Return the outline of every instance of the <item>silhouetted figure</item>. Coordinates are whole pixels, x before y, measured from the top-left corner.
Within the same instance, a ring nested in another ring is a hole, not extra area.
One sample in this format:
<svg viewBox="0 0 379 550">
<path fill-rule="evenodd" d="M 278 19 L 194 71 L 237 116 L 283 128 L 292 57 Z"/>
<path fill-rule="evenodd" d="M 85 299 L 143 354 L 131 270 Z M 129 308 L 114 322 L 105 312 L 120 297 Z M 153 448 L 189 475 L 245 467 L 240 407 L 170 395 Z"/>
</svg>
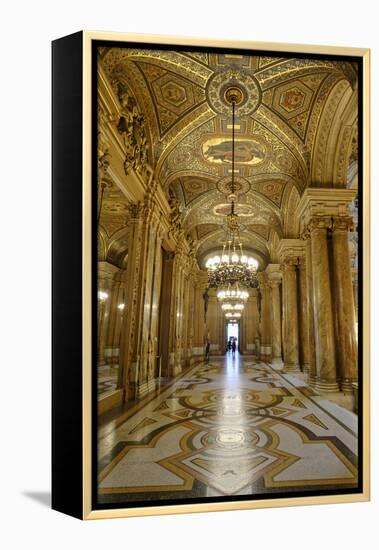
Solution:
<svg viewBox="0 0 379 550">
<path fill-rule="evenodd" d="M 205 358 L 206 362 L 209 362 L 210 346 L 210 341 L 208 337 L 206 341 L 205 352 Z"/>
<path fill-rule="evenodd" d="M 232 341 L 232 354 L 235 355 L 236 349 L 237 345 L 236 347 L 236 341 L 235 337 Z"/>
</svg>

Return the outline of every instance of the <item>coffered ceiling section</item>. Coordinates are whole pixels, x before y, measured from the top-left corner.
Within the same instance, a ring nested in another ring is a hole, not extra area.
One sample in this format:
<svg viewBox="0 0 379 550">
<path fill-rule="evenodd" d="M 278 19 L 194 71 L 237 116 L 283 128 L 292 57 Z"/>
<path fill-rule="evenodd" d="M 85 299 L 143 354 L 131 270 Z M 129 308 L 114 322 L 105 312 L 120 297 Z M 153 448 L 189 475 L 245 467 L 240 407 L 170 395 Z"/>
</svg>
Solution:
<svg viewBox="0 0 379 550">
<path fill-rule="evenodd" d="M 320 59 L 285 58 L 265 56 L 246 56 L 233 53 L 228 54 L 132 48 L 103 48 L 100 52 L 100 68 L 116 94 L 120 86 L 128 89 L 146 118 L 151 155 L 149 159 L 157 179 L 168 195 L 175 195 L 181 205 L 183 226 L 188 234 L 201 243 L 208 241 L 222 229 L 228 208 L 226 197 L 229 191 L 232 165 L 232 109 L 224 95 L 230 86 L 238 86 L 243 98 L 236 108 L 235 133 L 235 176 L 238 198 L 237 210 L 248 235 L 262 246 L 272 235 L 286 232 L 283 224 L 286 201 L 292 189 L 300 196 L 309 183 L 316 136 L 325 105 L 336 87 L 343 82 L 351 91 L 356 88 L 357 70 L 353 63 Z"/>
</svg>

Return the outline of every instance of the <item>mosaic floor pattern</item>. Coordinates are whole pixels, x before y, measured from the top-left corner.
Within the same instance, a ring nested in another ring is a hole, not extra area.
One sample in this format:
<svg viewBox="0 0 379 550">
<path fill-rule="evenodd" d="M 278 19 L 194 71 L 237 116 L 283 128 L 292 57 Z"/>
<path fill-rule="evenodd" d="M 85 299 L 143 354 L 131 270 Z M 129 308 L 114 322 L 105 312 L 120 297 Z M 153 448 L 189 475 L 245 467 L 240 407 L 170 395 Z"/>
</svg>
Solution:
<svg viewBox="0 0 379 550">
<path fill-rule="evenodd" d="M 99 503 L 110 503 L 232 495 L 251 495 L 271 492 L 298 491 L 333 488 L 353 488 L 357 486 L 357 417 L 352 413 L 322 398 L 297 377 L 289 374 L 280 374 L 269 365 L 238 356 L 218 359 L 192 367 L 183 376 L 146 398 L 111 425 L 101 428 L 98 447 L 99 463 Z"/>
<path fill-rule="evenodd" d="M 98 396 L 102 395 L 107 392 L 116 390 L 117 385 L 117 381 L 118 371 L 116 368 L 108 366 L 102 366 L 104 367 L 99 367 L 98 372 L 97 386 Z"/>
</svg>

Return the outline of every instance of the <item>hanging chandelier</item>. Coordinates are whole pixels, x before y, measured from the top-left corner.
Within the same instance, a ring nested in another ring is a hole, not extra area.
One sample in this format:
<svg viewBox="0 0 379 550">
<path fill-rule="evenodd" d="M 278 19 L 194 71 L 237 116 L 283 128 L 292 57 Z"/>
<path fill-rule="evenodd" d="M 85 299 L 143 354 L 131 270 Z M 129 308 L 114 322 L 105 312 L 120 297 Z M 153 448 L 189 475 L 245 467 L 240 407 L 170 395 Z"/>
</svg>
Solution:
<svg viewBox="0 0 379 550">
<path fill-rule="evenodd" d="M 241 317 L 241 313 L 239 312 L 240 313 L 227 312 L 225 315 L 225 317 L 231 320 L 236 319 L 242 318 Z"/>
<path fill-rule="evenodd" d="M 228 284 L 227 286 L 223 286 L 218 290 L 217 295 L 218 300 L 222 302 L 225 301 L 236 303 L 245 303 L 249 296 L 249 292 L 243 287 L 241 287 L 238 283 L 232 285 Z"/>
<path fill-rule="evenodd" d="M 235 206 L 237 198 L 235 184 L 235 111 L 236 105 L 242 101 L 241 91 L 235 87 L 230 87 L 225 93 L 225 98 L 232 107 L 232 163 L 230 193 L 227 198 L 230 203 L 230 211 L 226 218 L 226 236 L 222 252 L 218 255 L 208 258 L 206 265 L 208 273 L 208 283 L 209 287 L 218 289 L 217 298 L 221 301 L 227 300 L 227 305 L 234 308 L 238 305 L 239 313 L 223 307 L 227 311 L 226 316 L 230 317 L 235 316 L 240 317 L 243 309 L 243 304 L 249 296 L 248 288 L 254 288 L 258 287 L 257 273 L 258 263 L 256 259 L 244 253 L 240 236 L 240 228 Z"/>
</svg>

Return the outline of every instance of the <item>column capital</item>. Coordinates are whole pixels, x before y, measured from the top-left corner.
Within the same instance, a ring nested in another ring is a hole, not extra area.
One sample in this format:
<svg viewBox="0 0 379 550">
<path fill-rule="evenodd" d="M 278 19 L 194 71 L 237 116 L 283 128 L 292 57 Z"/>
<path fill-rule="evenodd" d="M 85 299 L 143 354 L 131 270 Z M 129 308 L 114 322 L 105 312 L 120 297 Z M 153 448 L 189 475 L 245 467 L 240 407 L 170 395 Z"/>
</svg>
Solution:
<svg viewBox="0 0 379 550">
<path fill-rule="evenodd" d="M 268 277 L 269 283 L 271 287 L 279 285 L 281 283 L 283 275 L 280 264 L 269 264 L 266 268 L 266 272 Z"/>
<path fill-rule="evenodd" d="M 307 231 L 309 231 L 309 233 L 313 233 L 313 231 L 328 229 L 332 228 L 332 218 L 329 216 L 311 216 L 313 217 L 309 218 L 308 223 L 305 229 Z"/>
<path fill-rule="evenodd" d="M 298 264 L 298 262 L 297 258 L 285 258 L 282 264 L 284 272 L 288 272 L 295 271 L 296 268 Z"/>
<path fill-rule="evenodd" d="M 136 203 L 132 203 L 128 204 L 127 209 L 129 213 L 129 221 L 137 221 L 141 218 L 143 211 L 143 205 L 140 201 Z"/>
<path fill-rule="evenodd" d="M 265 272 L 260 272 L 257 274 L 257 278 L 259 282 L 260 287 L 263 288 L 267 285 L 268 280 L 267 275 Z"/>
<path fill-rule="evenodd" d="M 331 217 L 348 216 L 351 203 L 356 198 L 357 190 L 353 189 L 327 188 L 316 188 L 308 187 L 303 194 L 296 209 L 295 214 L 300 221 L 300 232 L 302 233 L 308 225 L 312 217 Z"/>
<path fill-rule="evenodd" d="M 305 255 L 305 242 L 301 239 L 282 239 L 279 243 L 277 251 L 280 260 L 283 264 L 285 259 L 293 259 L 297 261 L 298 258 Z"/>
<path fill-rule="evenodd" d="M 354 226 L 354 222 L 352 217 L 350 216 L 344 216 L 342 217 L 335 217 L 332 219 L 332 223 L 331 228 L 334 234 L 336 232 L 341 232 L 346 233 L 352 230 Z"/>
</svg>

